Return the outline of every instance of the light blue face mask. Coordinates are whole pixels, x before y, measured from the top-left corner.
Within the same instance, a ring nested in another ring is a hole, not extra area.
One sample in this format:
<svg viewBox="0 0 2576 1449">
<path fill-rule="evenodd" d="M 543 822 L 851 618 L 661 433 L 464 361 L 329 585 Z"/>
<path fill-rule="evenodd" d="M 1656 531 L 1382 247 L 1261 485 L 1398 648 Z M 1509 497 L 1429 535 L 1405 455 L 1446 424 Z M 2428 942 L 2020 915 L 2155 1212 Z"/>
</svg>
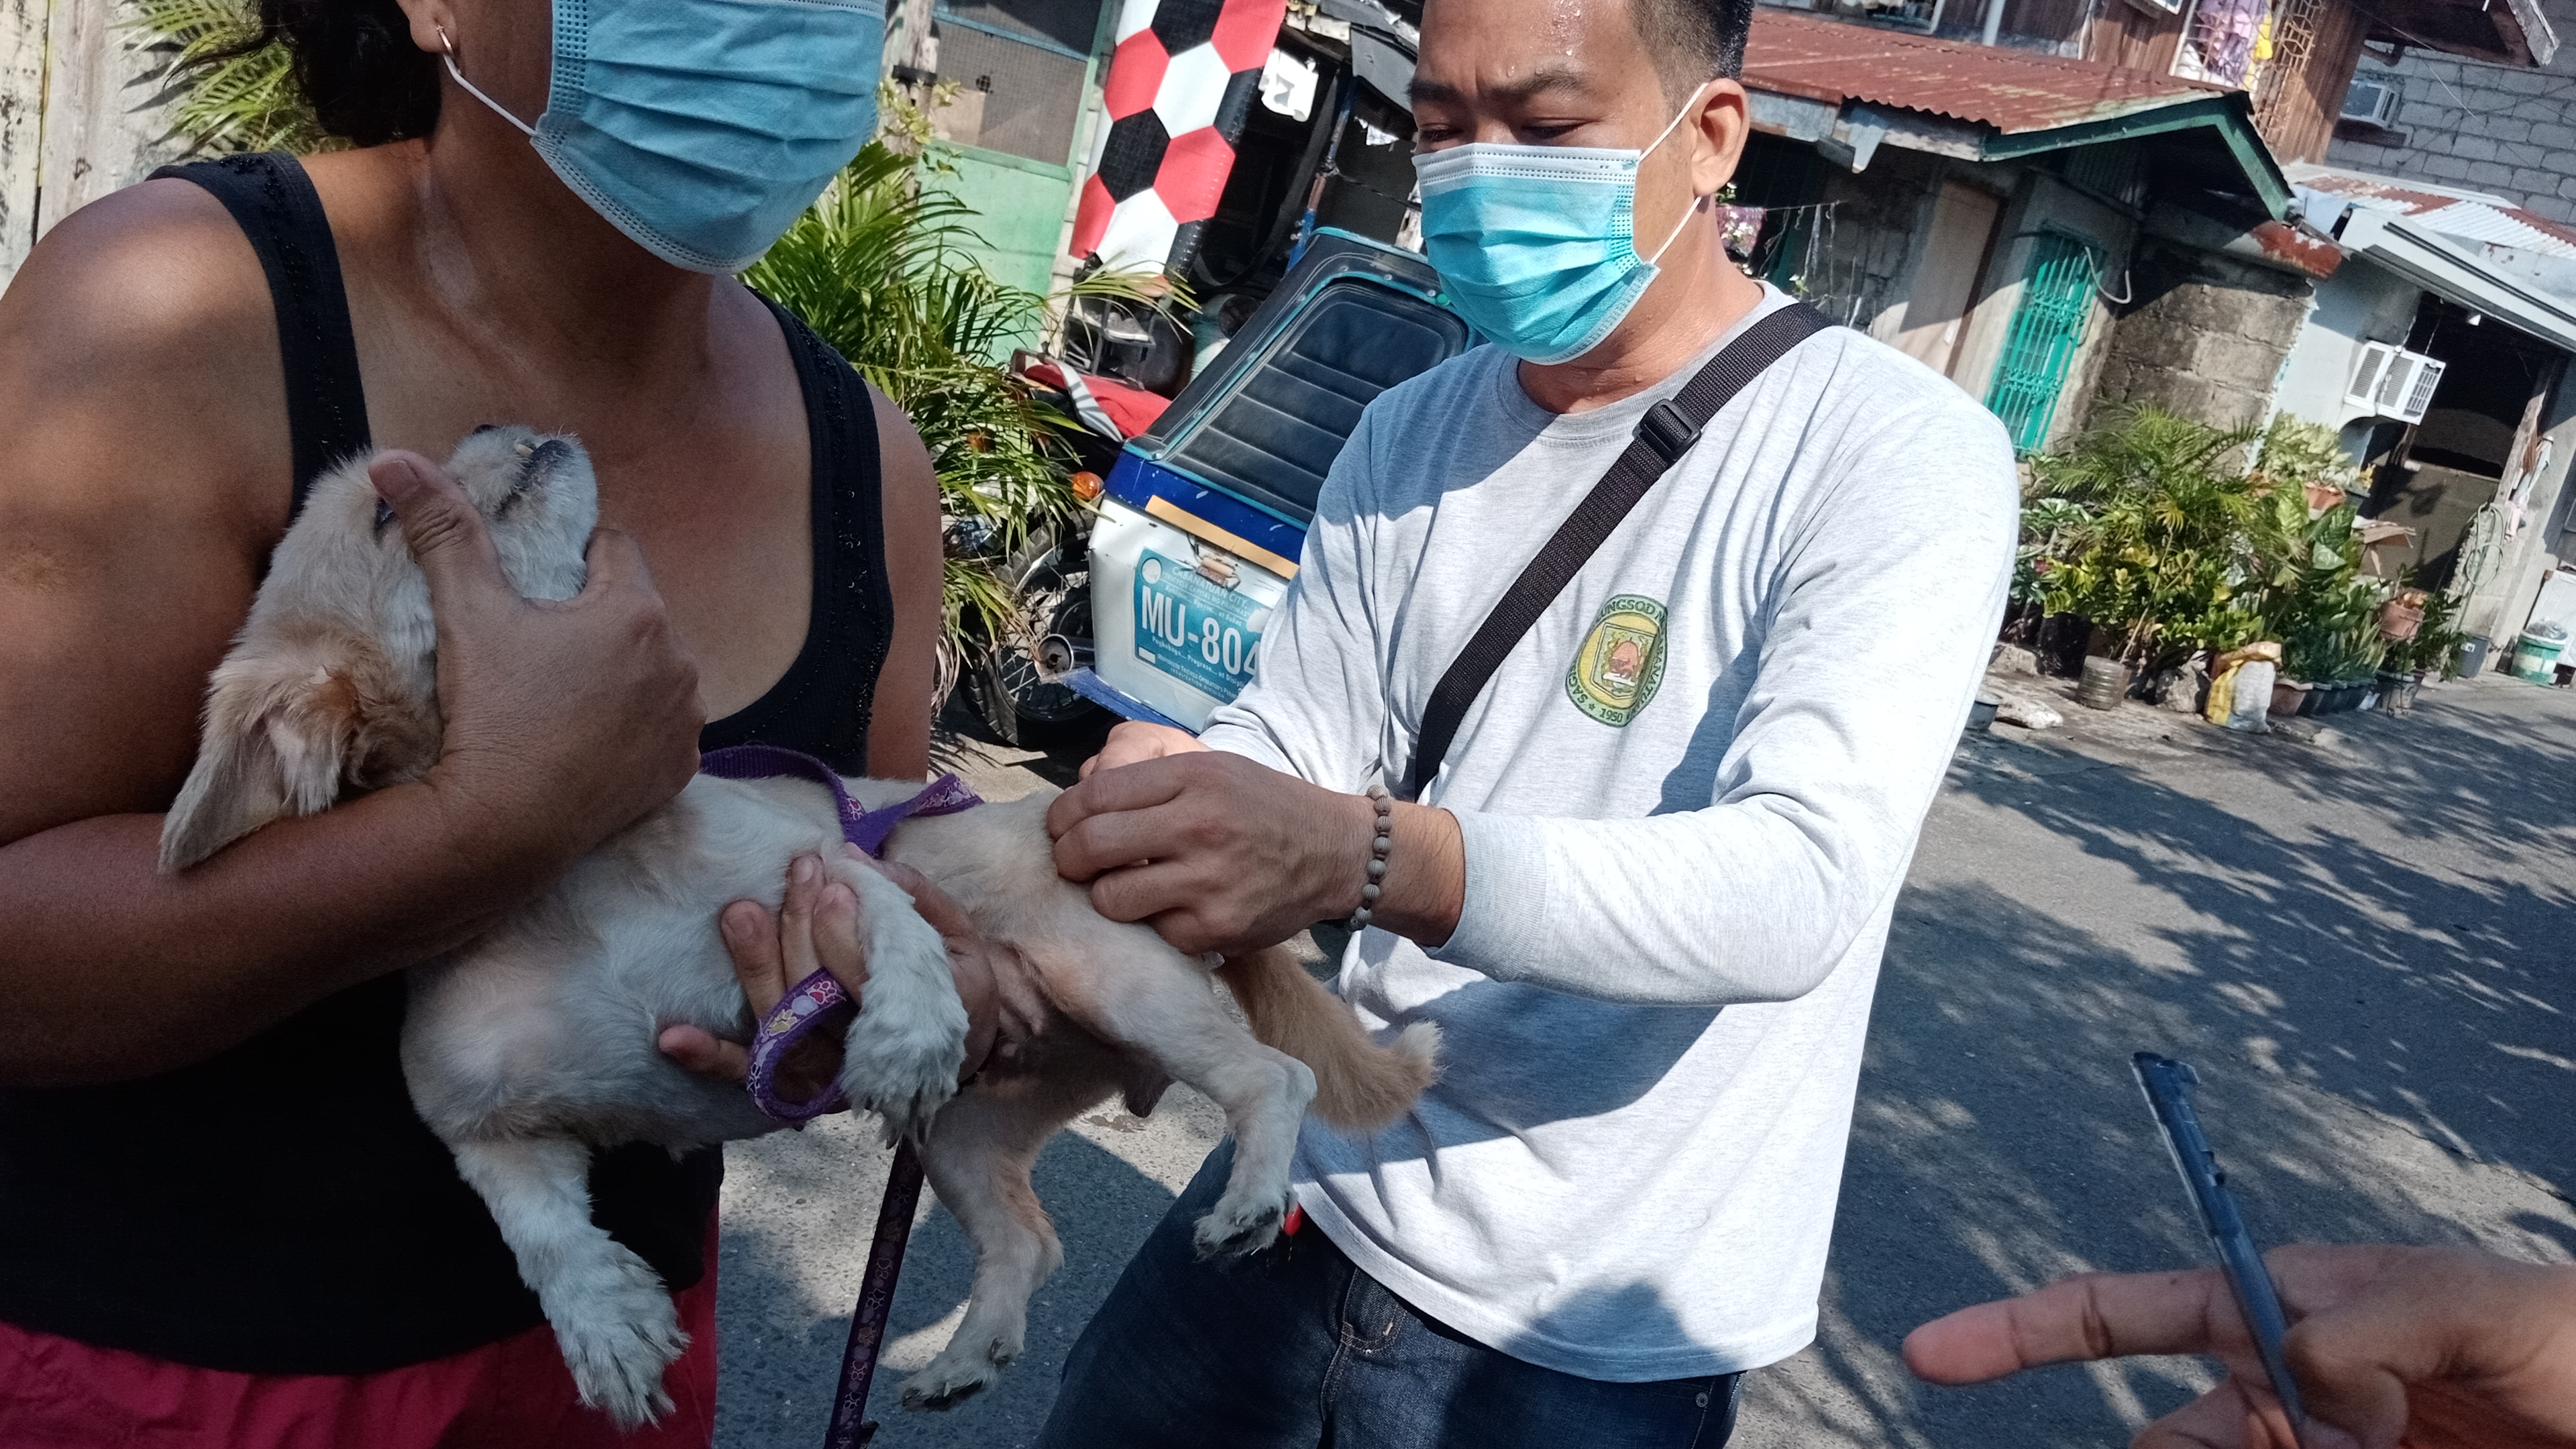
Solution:
<svg viewBox="0 0 2576 1449">
<path fill-rule="evenodd" d="M 1415 156 L 1425 251 L 1443 282 L 1445 300 L 1480 332 L 1516 356 L 1543 365 L 1569 361 L 1593 349 L 1622 321 L 1658 273 L 1656 262 L 1696 212 L 1694 205 L 1650 257 L 1638 254 L 1633 234 L 1636 175 L 1643 158 L 1663 143 L 1698 101 L 1698 91 L 1646 150 L 1469 143 Z"/>
<path fill-rule="evenodd" d="M 780 237 L 873 133 L 884 28 L 883 0 L 553 0 L 553 69 L 546 110 L 532 128 L 464 79 L 450 42 L 445 63 L 460 86 L 523 131 L 562 180 L 619 230 L 662 259 L 692 271 L 725 274 L 747 267 Z"/>
</svg>

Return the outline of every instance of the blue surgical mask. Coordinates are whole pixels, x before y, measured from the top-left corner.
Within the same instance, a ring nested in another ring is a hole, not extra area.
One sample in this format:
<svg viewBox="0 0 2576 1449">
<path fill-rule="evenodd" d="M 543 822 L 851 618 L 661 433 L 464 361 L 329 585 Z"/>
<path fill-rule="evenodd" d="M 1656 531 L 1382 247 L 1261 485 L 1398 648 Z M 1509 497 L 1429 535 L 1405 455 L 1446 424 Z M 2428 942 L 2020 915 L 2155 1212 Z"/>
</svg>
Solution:
<svg viewBox="0 0 2576 1449">
<path fill-rule="evenodd" d="M 695 272 L 726 274 L 746 268 L 786 231 L 873 133 L 884 28 L 883 0 L 553 0 L 553 68 L 546 110 L 531 127 L 465 80 L 450 43 L 445 62 L 460 86 L 523 131 L 562 180 L 623 233 L 660 258 Z"/>
<path fill-rule="evenodd" d="M 1415 156 L 1425 252 L 1442 279 L 1445 301 L 1481 333 L 1518 357 L 1543 365 L 1570 361 L 1597 346 L 1622 321 L 1658 273 L 1656 262 L 1697 209 L 1687 211 L 1652 255 L 1641 256 L 1633 243 L 1637 168 L 1696 106 L 1697 92 L 1646 150 L 1469 143 Z"/>
</svg>

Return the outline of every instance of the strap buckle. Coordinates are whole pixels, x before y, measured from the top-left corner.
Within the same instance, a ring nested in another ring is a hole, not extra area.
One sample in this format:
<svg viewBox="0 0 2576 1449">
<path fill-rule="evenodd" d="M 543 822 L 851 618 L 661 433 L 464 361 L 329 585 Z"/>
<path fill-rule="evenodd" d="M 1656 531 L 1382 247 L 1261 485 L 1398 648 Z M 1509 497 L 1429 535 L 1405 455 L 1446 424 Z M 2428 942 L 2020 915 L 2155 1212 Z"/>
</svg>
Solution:
<svg viewBox="0 0 2576 1449">
<path fill-rule="evenodd" d="M 1701 432 L 1668 399 L 1651 407 L 1636 425 L 1633 436 L 1657 454 L 1668 470 L 1690 451 Z"/>
</svg>

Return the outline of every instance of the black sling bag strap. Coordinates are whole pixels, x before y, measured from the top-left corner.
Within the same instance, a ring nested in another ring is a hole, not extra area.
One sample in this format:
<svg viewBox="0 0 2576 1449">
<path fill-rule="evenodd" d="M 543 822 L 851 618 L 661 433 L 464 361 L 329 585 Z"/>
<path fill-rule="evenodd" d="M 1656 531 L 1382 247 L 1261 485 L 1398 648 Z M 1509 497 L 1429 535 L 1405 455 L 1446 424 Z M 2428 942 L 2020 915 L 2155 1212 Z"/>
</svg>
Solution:
<svg viewBox="0 0 2576 1449">
<path fill-rule="evenodd" d="M 1648 410 L 1637 426 L 1630 444 L 1520 574 L 1441 678 L 1427 704 L 1405 795 L 1414 799 L 1435 778 L 1464 715 L 1502 661 L 1622 521 L 1662 477 L 1689 452 L 1707 422 L 1756 377 L 1809 336 L 1835 324 L 1805 303 L 1794 303 L 1760 320 L 1724 348 L 1672 397 Z"/>
</svg>

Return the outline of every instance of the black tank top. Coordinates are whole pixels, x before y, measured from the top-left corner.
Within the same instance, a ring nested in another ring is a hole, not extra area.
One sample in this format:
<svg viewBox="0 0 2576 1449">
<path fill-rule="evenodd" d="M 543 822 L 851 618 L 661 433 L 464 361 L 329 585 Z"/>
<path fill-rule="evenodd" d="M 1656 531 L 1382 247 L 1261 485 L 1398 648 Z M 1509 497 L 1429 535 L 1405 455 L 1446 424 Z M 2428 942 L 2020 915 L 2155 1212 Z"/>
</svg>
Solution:
<svg viewBox="0 0 2576 1449">
<path fill-rule="evenodd" d="M 486 1210 L 411 1107 L 397 1058 L 405 985 L 396 973 L 339 994 L 211 1060 L 148 1079 L 95 1087 L 0 1091 L 0 1320 L 98 1345 L 210 1368 L 263 1373 L 362 1374 L 446 1356 L 531 1328 L 543 1319 Z M 704 729 L 705 749 L 759 740 L 805 750 L 850 773 L 864 772 L 870 703 L 893 620 L 883 561 L 878 441 L 866 388 L 837 354 L 794 317 L 778 310 L 802 388 L 812 444 L 813 605 L 805 645 L 784 677 L 755 704 Z M 300 165 L 286 156 L 254 155 L 162 170 L 210 190 L 237 218 L 267 270 L 284 356 L 297 504 L 319 470 L 368 446 L 365 405 L 336 252 L 320 202 Z M 674 1289 L 697 1283 L 722 1166 L 717 1148 L 680 1158 L 640 1144 L 598 1154 L 591 1177 L 595 1221 L 647 1259 Z"/>
</svg>

